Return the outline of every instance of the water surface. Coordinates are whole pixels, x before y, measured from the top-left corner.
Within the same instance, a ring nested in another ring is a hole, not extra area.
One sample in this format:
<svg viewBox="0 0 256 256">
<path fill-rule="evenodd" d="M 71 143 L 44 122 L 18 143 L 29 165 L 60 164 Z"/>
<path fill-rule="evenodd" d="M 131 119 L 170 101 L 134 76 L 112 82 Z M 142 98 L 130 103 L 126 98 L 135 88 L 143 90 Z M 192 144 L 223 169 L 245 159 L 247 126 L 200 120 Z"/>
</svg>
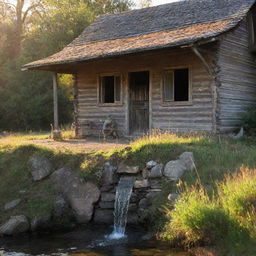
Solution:
<svg viewBox="0 0 256 256">
<path fill-rule="evenodd" d="M 145 233 L 141 228 L 139 229 L 128 227 L 126 234 L 127 234 L 126 238 L 118 240 L 111 240 L 106 238 L 111 232 L 113 227 L 100 226 L 96 225 L 90 225 L 83 227 L 83 226 L 70 232 L 54 233 L 42 234 L 24 235 L 16 237 L 0 238 L 0 248 L 1 248 L 8 252 L 13 252 L 30 254 L 35 255 L 67 254 L 73 256 L 188 256 L 185 252 L 174 251 L 169 246 L 169 244 L 153 240 L 144 241 L 142 238 Z"/>
</svg>

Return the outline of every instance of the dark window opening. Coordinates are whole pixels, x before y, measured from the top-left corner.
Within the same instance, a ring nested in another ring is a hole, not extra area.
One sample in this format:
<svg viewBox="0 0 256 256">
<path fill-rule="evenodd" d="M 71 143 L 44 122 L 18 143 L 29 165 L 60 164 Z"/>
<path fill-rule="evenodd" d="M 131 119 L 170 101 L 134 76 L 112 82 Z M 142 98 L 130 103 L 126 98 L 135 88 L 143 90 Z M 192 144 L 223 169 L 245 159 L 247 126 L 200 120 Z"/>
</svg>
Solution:
<svg viewBox="0 0 256 256">
<path fill-rule="evenodd" d="M 164 75 L 163 84 L 163 100 L 166 101 L 189 101 L 189 71 L 186 67 L 186 69 L 178 69 L 165 71 Z"/>
<path fill-rule="evenodd" d="M 100 102 L 103 103 L 115 103 L 120 102 L 121 96 L 121 81 L 120 76 L 103 76 L 102 78 L 101 76 L 100 95 Z"/>
<path fill-rule="evenodd" d="M 249 18 L 249 27 L 250 41 L 249 39 L 250 45 L 249 44 L 251 51 L 256 51 L 256 7 L 253 7 L 250 13 Z"/>
</svg>

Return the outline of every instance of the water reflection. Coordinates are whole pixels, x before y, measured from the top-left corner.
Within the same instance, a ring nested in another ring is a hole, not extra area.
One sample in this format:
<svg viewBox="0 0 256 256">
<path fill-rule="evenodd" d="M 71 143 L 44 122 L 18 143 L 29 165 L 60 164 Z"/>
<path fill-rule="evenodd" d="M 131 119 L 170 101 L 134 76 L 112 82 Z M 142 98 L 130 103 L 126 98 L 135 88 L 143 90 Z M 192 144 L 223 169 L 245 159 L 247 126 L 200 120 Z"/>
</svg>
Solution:
<svg viewBox="0 0 256 256">
<path fill-rule="evenodd" d="M 140 238 L 146 233 L 143 230 L 134 228 L 128 228 L 126 239 L 118 240 L 106 240 L 104 235 L 109 234 L 113 227 L 97 226 L 93 226 L 85 226 L 71 232 L 63 233 L 46 234 L 34 235 L 10 238 L 0 238 L 0 247 L 4 248 L 5 251 L 16 252 L 21 252 L 34 255 L 54 255 L 89 256 L 187 256 L 187 254 L 183 252 L 179 252 L 171 250 L 168 244 L 155 241 L 144 241 Z M 15 256 L 14 254 L 9 256 Z"/>
</svg>

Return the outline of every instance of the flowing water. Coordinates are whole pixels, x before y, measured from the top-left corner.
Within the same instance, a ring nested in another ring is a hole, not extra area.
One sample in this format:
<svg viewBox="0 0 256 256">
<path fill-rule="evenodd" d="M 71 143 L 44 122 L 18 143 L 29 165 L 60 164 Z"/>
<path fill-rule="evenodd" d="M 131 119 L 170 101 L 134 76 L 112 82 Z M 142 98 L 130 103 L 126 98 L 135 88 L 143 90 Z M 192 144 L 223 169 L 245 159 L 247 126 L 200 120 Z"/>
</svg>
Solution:
<svg viewBox="0 0 256 256">
<path fill-rule="evenodd" d="M 120 239 L 125 237 L 125 231 L 127 219 L 127 215 L 129 206 L 129 203 L 132 191 L 133 185 L 135 181 L 135 177 L 133 177 L 124 176 L 120 178 L 116 192 L 115 200 L 114 221 L 114 227 L 113 231 L 108 237 L 108 238 L 113 239 Z"/>
<path fill-rule="evenodd" d="M 25 234 L 17 237 L 10 237 L 0 238 L 0 256 L 16 256 L 35 255 L 46 256 L 44 255 L 61 256 L 69 255 L 74 256 L 187 256 L 186 252 L 175 251 L 171 249 L 168 243 L 165 243 L 154 240 L 144 240 L 143 238 L 147 232 L 141 227 L 128 227 L 126 231 L 127 214 L 133 186 L 135 179 L 132 177 L 121 177 L 116 192 L 114 216 L 114 227 L 108 226 L 103 226 L 88 224 L 70 232 L 58 233 Z"/>
</svg>

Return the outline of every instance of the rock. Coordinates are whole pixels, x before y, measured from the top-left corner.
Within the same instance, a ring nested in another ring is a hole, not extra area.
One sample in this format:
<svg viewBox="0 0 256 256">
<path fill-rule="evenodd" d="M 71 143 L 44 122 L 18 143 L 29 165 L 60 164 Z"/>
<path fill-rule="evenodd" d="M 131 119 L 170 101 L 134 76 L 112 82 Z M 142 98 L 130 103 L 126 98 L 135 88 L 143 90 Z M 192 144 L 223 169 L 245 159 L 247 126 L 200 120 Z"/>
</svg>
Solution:
<svg viewBox="0 0 256 256">
<path fill-rule="evenodd" d="M 99 203 L 99 207 L 103 209 L 114 209 L 114 202 L 110 202 L 102 201 Z"/>
<path fill-rule="evenodd" d="M 57 217 L 67 215 L 67 214 L 69 211 L 69 207 L 67 203 L 63 197 L 58 197 L 54 203 L 53 211 L 53 215 Z"/>
<path fill-rule="evenodd" d="M 95 211 L 94 218 L 94 222 L 98 223 L 111 224 L 112 224 L 114 219 L 114 215 L 113 210 L 101 209 L 96 209 Z"/>
<path fill-rule="evenodd" d="M 31 157 L 29 160 L 29 166 L 31 170 L 32 177 L 34 181 L 39 181 L 50 175 L 53 170 L 52 164 L 50 162 L 47 158 L 43 157 Z"/>
<path fill-rule="evenodd" d="M 187 169 L 183 161 L 181 160 L 175 160 L 167 163 L 164 169 L 164 176 L 168 178 L 170 180 L 175 181 L 179 180 L 184 173 Z"/>
<path fill-rule="evenodd" d="M 174 202 L 178 199 L 179 195 L 180 194 L 174 193 L 170 193 L 168 196 L 168 200 L 172 202 Z"/>
<path fill-rule="evenodd" d="M 149 181 L 146 179 L 142 179 L 144 180 L 136 180 L 134 184 L 134 188 L 137 188 L 135 189 L 140 188 L 146 188 L 150 186 Z"/>
<path fill-rule="evenodd" d="M 140 207 L 138 211 L 139 221 L 141 223 L 145 223 L 145 225 L 147 221 L 149 216 L 150 216 L 150 211 L 147 209 L 141 208 Z"/>
<path fill-rule="evenodd" d="M 163 176 L 162 172 L 163 168 L 163 164 L 158 164 L 153 167 L 152 168 L 149 172 L 149 178 L 159 178 Z"/>
<path fill-rule="evenodd" d="M 147 208 L 151 206 L 151 201 L 149 199 L 145 198 L 144 198 L 140 200 L 139 204 L 139 208 L 144 209 L 149 209 Z"/>
<path fill-rule="evenodd" d="M 101 201 L 107 202 L 111 202 L 115 201 L 115 193 L 102 193 L 101 196 Z"/>
<path fill-rule="evenodd" d="M 148 162 L 147 161 L 146 168 L 149 169 L 150 169 L 156 166 L 157 164 L 158 163 L 152 160 Z"/>
<path fill-rule="evenodd" d="M 158 193 L 162 191 L 162 189 L 152 189 L 148 190 L 148 193 Z"/>
<path fill-rule="evenodd" d="M 30 226 L 28 220 L 25 216 L 21 215 L 22 216 L 13 216 L 5 223 L 1 226 L 0 227 L 0 235 L 12 235 L 21 233 L 26 232 L 29 230 Z"/>
<path fill-rule="evenodd" d="M 51 216 L 49 215 L 50 216 L 41 217 L 37 217 L 33 219 L 32 220 L 30 226 L 31 224 L 31 231 L 41 230 L 43 229 L 47 229 L 51 226 L 50 219 L 51 221 Z"/>
<path fill-rule="evenodd" d="M 22 199 L 17 199 L 15 200 L 14 200 L 6 204 L 5 203 L 4 210 L 6 211 L 14 208 L 18 205 L 20 204 L 21 200 Z"/>
<path fill-rule="evenodd" d="M 150 192 L 146 195 L 146 199 L 150 200 L 151 202 L 152 200 L 159 192 Z"/>
<path fill-rule="evenodd" d="M 137 203 L 139 199 L 137 195 L 138 194 L 133 193 L 131 194 L 130 203 Z"/>
<path fill-rule="evenodd" d="M 138 207 L 137 208 L 137 204 L 133 203 L 130 203 L 129 206 L 129 211 L 136 211 Z"/>
<path fill-rule="evenodd" d="M 127 216 L 127 224 L 130 224 L 135 225 L 139 223 L 139 217 L 137 213 L 133 212 L 129 212 Z"/>
<path fill-rule="evenodd" d="M 237 140 L 243 137 L 244 135 L 244 129 L 242 126 L 237 134 L 230 134 L 229 137 L 235 140 Z"/>
<path fill-rule="evenodd" d="M 195 168 L 194 157 L 192 152 L 186 152 L 182 153 L 179 157 L 179 158 L 182 162 L 183 160 L 184 165 L 185 165 L 187 170 L 193 170 Z"/>
<path fill-rule="evenodd" d="M 101 192 L 108 192 L 114 189 L 114 186 L 112 185 L 103 185 L 100 189 Z"/>
<path fill-rule="evenodd" d="M 142 173 L 142 177 L 145 179 L 147 179 L 149 175 L 149 170 L 145 168 L 146 169 L 143 169 Z"/>
<path fill-rule="evenodd" d="M 143 235 L 141 239 L 144 240 L 144 241 L 153 239 L 155 235 L 152 233 L 148 233 L 144 235 L 144 237 Z"/>
<path fill-rule="evenodd" d="M 140 171 L 138 166 L 129 166 L 123 163 L 121 163 L 118 167 L 117 173 L 121 173 L 136 174 L 140 172 L 138 171 Z"/>
<path fill-rule="evenodd" d="M 116 168 L 109 163 L 111 162 L 106 162 L 104 165 L 102 175 L 102 184 L 105 185 L 109 185 L 114 183 L 114 175 Z"/>
<path fill-rule="evenodd" d="M 85 183 L 70 170 L 63 168 L 54 172 L 51 177 L 53 183 L 56 190 L 63 194 L 65 199 L 66 199 L 70 206 L 74 211 L 76 218 L 77 222 L 82 223 L 86 223 L 90 221 L 92 217 L 94 208 L 94 204 L 99 200 L 100 195 L 100 191 L 96 185 L 90 182 L 85 182 Z"/>
<path fill-rule="evenodd" d="M 152 181 L 151 179 L 150 186 L 152 189 L 161 189 L 163 181 L 162 183 L 162 180 L 154 179 Z"/>
</svg>

